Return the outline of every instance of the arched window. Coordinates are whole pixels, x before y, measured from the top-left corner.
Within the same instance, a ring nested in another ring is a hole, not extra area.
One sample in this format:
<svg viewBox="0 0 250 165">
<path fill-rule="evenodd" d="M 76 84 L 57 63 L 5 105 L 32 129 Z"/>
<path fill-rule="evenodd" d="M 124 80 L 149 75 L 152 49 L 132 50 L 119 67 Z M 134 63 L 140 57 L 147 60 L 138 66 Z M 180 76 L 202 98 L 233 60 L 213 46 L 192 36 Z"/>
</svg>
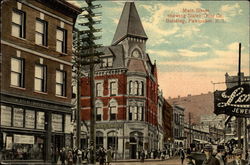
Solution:
<svg viewBox="0 0 250 165">
<path fill-rule="evenodd" d="M 101 132 L 96 132 L 96 147 L 97 149 L 101 147 L 103 147 L 103 133 Z"/>
<path fill-rule="evenodd" d="M 97 100 L 95 104 L 96 110 L 96 121 L 101 121 L 103 116 L 103 104 L 101 100 Z"/>
<path fill-rule="evenodd" d="M 134 83 L 131 81 L 129 81 L 129 94 L 133 94 Z"/>
<path fill-rule="evenodd" d="M 117 120 L 117 111 L 118 113 L 117 107 L 118 107 L 117 103 L 115 99 L 112 99 L 109 104 L 110 116 L 110 120 Z"/>
<path fill-rule="evenodd" d="M 107 142 L 107 148 L 109 147 L 113 147 L 111 148 L 117 150 L 118 148 L 118 141 L 117 132 L 113 131 L 112 131 L 108 133 L 107 136 L 108 137 Z"/>
<path fill-rule="evenodd" d="M 138 95 L 143 96 L 144 94 L 144 84 L 142 80 L 139 84 L 138 93 Z"/>
<path fill-rule="evenodd" d="M 135 81 L 134 84 L 133 94 L 136 95 L 138 95 L 139 86 L 138 81 Z"/>
</svg>

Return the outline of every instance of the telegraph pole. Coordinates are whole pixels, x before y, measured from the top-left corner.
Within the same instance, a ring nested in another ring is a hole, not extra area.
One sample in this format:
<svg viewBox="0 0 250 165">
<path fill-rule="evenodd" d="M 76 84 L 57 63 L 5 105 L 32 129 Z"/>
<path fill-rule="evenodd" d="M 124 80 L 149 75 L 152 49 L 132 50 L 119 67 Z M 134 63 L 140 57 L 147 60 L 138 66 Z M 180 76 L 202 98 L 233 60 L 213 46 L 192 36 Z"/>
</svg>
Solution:
<svg viewBox="0 0 250 165">
<path fill-rule="evenodd" d="M 191 113 L 190 112 L 188 113 L 189 117 L 189 144 L 190 142 L 189 147 L 191 147 L 191 139 L 192 141 L 191 137 L 192 139 L 191 134 Z"/>
<path fill-rule="evenodd" d="M 241 146 L 241 136 L 242 132 L 241 134 L 242 126 L 242 119 L 243 118 L 239 117 L 237 119 L 237 125 L 238 141 L 238 147 L 240 150 Z M 239 56 L 238 71 L 238 84 L 240 87 L 241 83 L 241 43 L 239 43 Z"/>
</svg>

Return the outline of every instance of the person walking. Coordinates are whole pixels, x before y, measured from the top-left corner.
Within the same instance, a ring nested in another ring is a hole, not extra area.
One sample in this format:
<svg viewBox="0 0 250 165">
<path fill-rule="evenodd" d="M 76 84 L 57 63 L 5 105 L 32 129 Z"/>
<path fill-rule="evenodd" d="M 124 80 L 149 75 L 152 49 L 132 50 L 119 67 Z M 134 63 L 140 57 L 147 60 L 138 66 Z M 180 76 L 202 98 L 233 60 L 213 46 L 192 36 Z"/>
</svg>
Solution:
<svg viewBox="0 0 250 165">
<path fill-rule="evenodd" d="M 68 165 L 73 165 L 73 154 L 71 150 L 69 150 L 68 153 L 67 157 L 68 163 Z"/>
<path fill-rule="evenodd" d="M 202 164 L 203 165 L 220 165 L 220 164 L 219 160 L 212 156 L 213 149 L 211 145 L 207 145 L 202 149 L 204 150 L 205 158 Z"/>
<path fill-rule="evenodd" d="M 183 165 L 183 164 L 185 158 L 185 154 L 183 149 L 180 149 L 180 155 L 181 161 L 181 165 Z"/>
<path fill-rule="evenodd" d="M 60 154 L 59 152 L 60 156 L 61 164 L 64 165 L 65 165 L 66 156 L 66 152 L 64 146 L 61 151 L 60 149 Z"/>
<path fill-rule="evenodd" d="M 107 151 L 107 163 L 106 161 L 107 165 L 111 165 L 110 164 L 112 160 L 112 150 L 111 146 L 110 146 Z"/>
<path fill-rule="evenodd" d="M 143 150 L 142 149 L 141 153 L 140 157 L 141 155 L 140 159 L 141 157 L 141 162 L 144 162 L 145 156 L 145 151 Z"/>
<path fill-rule="evenodd" d="M 105 151 L 103 147 L 101 147 L 99 151 L 99 161 L 100 165 L 104 165 L 105 161 L 105 157 L 106 155 Z"/>
<path fill-rule="evenodd" d="M 220 164 L 221 165 L 226 165 L 226 161 L 224 159 L 225 153 L 226 155 L 225 148 L 223 145 L 218 145 L 217 148 L 217 153 L 215 157 L 216 158 L 219 160 Z"/>
<path fill-rule="evenodd" d="M 243 151 L 240 149 L 236 149 L 233 151 L 234 159 L 232 162 L 228 163 L 228 165 L 247 165 L 247 161 L 242 159 L 242 155 Z"/>
</svg>

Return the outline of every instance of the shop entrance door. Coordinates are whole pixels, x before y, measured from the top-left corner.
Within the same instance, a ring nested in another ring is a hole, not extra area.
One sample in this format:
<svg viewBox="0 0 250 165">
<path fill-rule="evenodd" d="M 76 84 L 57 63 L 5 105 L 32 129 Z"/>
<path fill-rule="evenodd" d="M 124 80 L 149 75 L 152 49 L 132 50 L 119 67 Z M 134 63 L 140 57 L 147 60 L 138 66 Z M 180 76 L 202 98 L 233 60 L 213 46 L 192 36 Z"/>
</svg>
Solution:
<svg viewBox="0 0 250 165">
<path fill-rule="evenodd" d="M 136 144 L 130 144 L 131 148 L 130 146 L 130 155 L 131 159 L 136 159 L 136 156 L 137 148 Z"/>
<path fill-rule="evenodd" d="M 52 160 L 53 162 L 57 162 L 59 155 L 60 150 L 64 147 L 63 135 L 53 135 L 52 138 Z"/>
</svg>

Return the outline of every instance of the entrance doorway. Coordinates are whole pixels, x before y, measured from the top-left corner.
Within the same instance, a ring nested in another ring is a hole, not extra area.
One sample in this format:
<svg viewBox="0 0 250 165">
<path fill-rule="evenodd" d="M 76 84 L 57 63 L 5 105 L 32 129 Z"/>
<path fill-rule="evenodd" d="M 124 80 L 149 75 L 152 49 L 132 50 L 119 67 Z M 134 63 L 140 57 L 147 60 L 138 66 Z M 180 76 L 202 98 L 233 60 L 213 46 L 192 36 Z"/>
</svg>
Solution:
<svg viewBox="0 0 250 165">
<path fill-rule="evenodd" d="M 57 162 L 59 155 L 60 151 L 64 146 L 65 148 L 64 141 L 64 136 L 62 135 L 53 135 L 52 138 L 52 147 L 51 145 L 52 149 L 52 162 Z"/>
<path fill-rule="evenodd" d="M 137 148 L 136 144 L 130 144 L 131 148 L 130 146 L 130 158 L 132 159 L 136 159 L 136 156 Z"/>
</svg>

